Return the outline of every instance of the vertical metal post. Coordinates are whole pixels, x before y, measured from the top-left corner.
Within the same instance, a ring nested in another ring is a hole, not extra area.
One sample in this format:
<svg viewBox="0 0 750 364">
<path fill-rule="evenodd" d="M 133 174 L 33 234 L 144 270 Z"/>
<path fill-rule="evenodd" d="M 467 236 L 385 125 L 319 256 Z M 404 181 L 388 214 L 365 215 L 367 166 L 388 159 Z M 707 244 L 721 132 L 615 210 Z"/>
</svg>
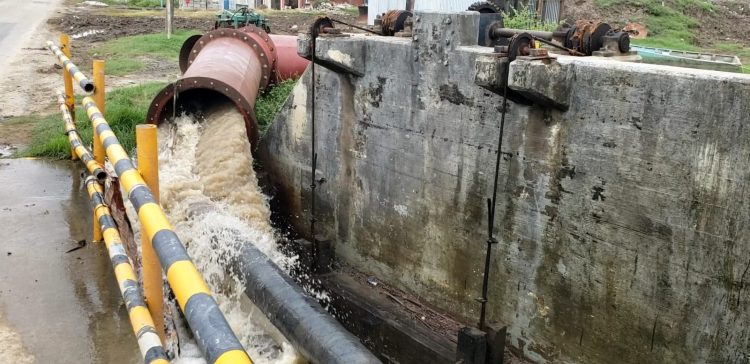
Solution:
<svg viewBox="0 0 750 364">
<path fill-rule="evenodd" d="M 173 0 L 167 0 L 166 3 L 166 26 L 167 38 L 170 39 L 173 31 L 173 21 L 174 13 L 173 4 Z"/>
<path fill-rule="evenodd" d="M 146 234 L 141 233 L 143 287 L 145 299 L 155 325 L 157 332 L 163 344 L 165 341 L 165 336 L 163 306 L 163 283 L 162 272 L 159 261 L 151 241 Z M 144 180 L 154 196 L 155 202 L 159 204 L 159 181 L 157 135 L 157 126 L 153 124 L 138 124 L 136 128 L 136 137 L 138 170 Z"/>
<path fill-rule="evenodd" d="M 486 316 L 486 308 L 488 300 L 489 279 L 490 271 L 492 246 L 499 242 L 494 236 L 494 230 L 497 200 L 498 182 L 502 152 L 504 129 L 508 104 L 508 91 L 509 65 L 506 65 L 503 77 L 505 83 L 503 91 L 503 103 L 501 113 L 501 119 L 498 140 L 492 197 L 487 199 L 488 213 L 488 238 L 486 242 L 486 252 L 483 276 L 482 295 L 478 300 L 481 304 L 478 326 L 479 330 L 485 330 Z"/>
<path fill-rule="evenodd" d="M 94 60 L 93 65 L 94 97 L 103 116 L 104 114 L 104 60 Z M 93 132 L 93 154 L 94 158 L 100 165 L 104 165 L 104 160 L 105 152 L 100 139 L 95 129 Z M 98 220 L 94 214 L 93 223 L 92 241 L 97 242 L 103 242 L 103 237 L 101 227 Z"/>
<path fill-rule="evenodd" d="M 311 182 L 310 186 L 311 190 L 310 226 L 310 230 L 313 246 L 313 265 L 312 269 L 317 272 L 319 268 L 318 266 L 319 244 L 316 233 L 316 182 L 317 161 L 316 142 L 315 112 L 316 106 L 316 69 L 315 65 L 316 53 L 316 36 L 313 36 L 312 42 L 311 63 L 311 124 Z"/>
<path fill-rule="evenodd" d="M 94 59 L 93 64 L 93 73 L 94 91 L 93 98 L 103 117 L 106 115 L 105 106 L 105 60 Z M 93 150 L 94 159 L 99 163 L 104 165 L 105 151 L 101 141 L 96 131 L 94 131 Z"/>
<path fill-rule="evenodd" d="M 73 83 L 72 75 L 70 73 L 64 66 L 63 68 L 63 73 L 65 92 L 65 103 L 70 113 L 73 122 L 75 122 L 75 105 Z M 70 59 L 71 58 L 70 43 L 68 35 L 62 34 L 59 39 L 61 45 L 61 49 L 64 55 Z M 78 160 L 78 157 L 73 148 L 71 146 L 71 160 Z"/>
</svg>

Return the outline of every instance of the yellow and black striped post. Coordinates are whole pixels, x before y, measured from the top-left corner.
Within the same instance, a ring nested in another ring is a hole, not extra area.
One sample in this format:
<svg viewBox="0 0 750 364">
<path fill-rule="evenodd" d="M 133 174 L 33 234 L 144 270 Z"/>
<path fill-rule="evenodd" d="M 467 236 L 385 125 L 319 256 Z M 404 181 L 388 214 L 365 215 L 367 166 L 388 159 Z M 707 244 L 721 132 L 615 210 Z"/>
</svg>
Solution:
<svg viewBox="0 0 750 364">
<path fill-rule="evenodd" d="M 137 212 L 142 227 L 142 231 L 151 241 L 162 268 L 166 273 L 167 279 L 203 353 L 209 364 L 237 364 L 252 363 L 218 306 L 201 275 L 195 266 L 179 238 L 172 228 L 160 206 L 156 203 L 153 195 L 99 110 L 91 97 L 85 97 L 82 101 L 82 105 L 93 125 L 96 137 L 100 139 L 120 181 L 129 198 Z"/>
<path fill-rule="evenodd" d="M 95 59 L 93 62 L 93 81 L 95 86 L 94 90 L 93 97 L 102 115 L 106 115 L 105 106 L 105 61 L 100 59 Z M 105 153 L 100 140 L 94 136 L 93 141 L 93 154 L 96 161 L 103 164 L 105 157 Z"/>
<path fill-rule="evenodd" d="M 47 41 L 47 47 L 50 51 L 54 53 L 62 65 L 73 77 L 77 81 L 79 85 L 85 92 L 89 93 L 94 90 L 94 85 L 76 66 L 52 41 Z"/>
<path fill-rule="evenodd" d="M 165 364 L 169 363 L 167 356 L 154 326 L 153 320 L 141 294 L 131 262 L 126 254 L 118 231 L 109 209 L 104 202 L 103 193 L 97 179 L 92 176 L 88 176 L 85 182 L 94 212 L 94 216 L 103 232 L 105 242 L 121 294 L 125 302 L 132 328 L 136 337 L 145 364 Z"/>
<path fill-rule="evenodd" d="M 75 120 L 75 105 L 73 84 L 71 75 L 66 68 L 63 68 L 63 76 L 65 91 L 65 104 L 71 116 L 71 120 Z M 65 56 L 69 58 L 71 57 L 70 48 L 70 40 L 67 34 L 61 34 L 59 38 L 61 50 Z M 78 157 L 75 151 L 71 148 L 71 159 L 75 161 Z"/>
<path fill-rule="evenodd" d="M 155 325 L 159 334 L 163 341 L 165 341 L 163 299 L 164 295 L 162 270 L 156 253 L 151 242 L 145 234 L 141 234 L 142 277 L 144 292 L 149 309 L 153 316 Z M 152 193 L 155 203 L 159 203 L 158 142 L 158 135 L 157 126 L 153 124 L 138 124 L 136 128 L 137 170 Z"/>
<path fill-rule="evenodd" d="M 72 151 L 83 163 L 91 174 L 96 177 L 99 182 L 104 182 L 107 175 L 101 164 L 95 161 L 88 149 L 84 146 L 79 136 L 66 102 L 64 94 L 60 94 L 58 97 L 58 101 L 65 127 L 65 133 L 67 136 Z"/>
</svg>

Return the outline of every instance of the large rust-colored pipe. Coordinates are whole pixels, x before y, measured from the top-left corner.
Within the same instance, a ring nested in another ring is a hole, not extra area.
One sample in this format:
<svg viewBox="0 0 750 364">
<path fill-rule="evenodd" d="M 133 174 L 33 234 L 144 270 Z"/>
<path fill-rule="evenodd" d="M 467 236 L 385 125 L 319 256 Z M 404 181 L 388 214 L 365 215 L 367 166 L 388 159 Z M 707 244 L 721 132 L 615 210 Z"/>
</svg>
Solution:
<svg viewBox="0 0 750 364">
<path fill-rule="evenodd" d="M 297 36 L 270 35 L 254 25 L 239 29 L 218 29 L 197 37 L 191 37 L 186 41 L 180 54 L 180 65 L 184 73 L 181 79 L 163 89 L 153 100 L 147 116 L 148 122 L 157 124 L 175 114 L 185 111 L 191 112 L 200 111 L 222 103 L 232 102 L 245 119 L 247 134 L 251 144 L 255 146 L 259 137 L 258 125 L 254 110 L 255 101 L 260 91 L 273 84 L 288 79 L 298 77 L 303 73 L 309 61 L 297 55 Z"/>
</svg>

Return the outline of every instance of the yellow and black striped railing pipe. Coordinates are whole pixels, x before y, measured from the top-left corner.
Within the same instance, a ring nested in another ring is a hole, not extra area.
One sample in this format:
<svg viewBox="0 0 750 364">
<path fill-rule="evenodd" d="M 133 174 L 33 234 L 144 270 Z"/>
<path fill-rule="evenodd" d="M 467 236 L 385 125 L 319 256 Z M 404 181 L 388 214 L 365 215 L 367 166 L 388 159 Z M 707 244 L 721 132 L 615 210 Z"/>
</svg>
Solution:
<svg viewBox="0 0 750 364">
<path fill-rule="evenodd" d="M 117 228 L 108 207 L 104 202 L 103 191 L 96 178 L 92 176 L 88 176 L 85 181 L 86 188 L 94 211 L 94 218 L 98 220 L 115 274 L 117 282 L 128 312 L 132 328 L 137 340 L 145 364 L 168 364 L 169 362 L 159 336 L 156 331 L 151 315 L 143 299 L 132 264 L 126 254 Z"/>
<path fill-rule="evenodd" d="M 82 105 L 93 125 L 95 136 L 100 139 L 120 181 L 130 200 L 137 212 L 141 225 L 142 231 L 151 241 L 162 268 L 166 272 L 167 280 L 208 363 L 213 364 L 243 364 L 252 362 L 235 335 L 211 294 L 202 276 L 195 266 L 182 243 L 172 228 L 160 206 L 156 203 L 153 195 L 99 110 L 91 97 L 85 97 L 82 101 Z"/>
<path fill-rule="evenodd" d="M 49 50 L 56 56 L 62 65 L 73 77 L 77 81 L 80 86 L 85 92 L 90 93 L 94 90 L 94 85 L 92 81 L 88 79 L 68 57 L 64 54 L 60 48 L 51 41 L 47 41 L 46 45 Z"/>
<path fill-rule="evenodd" d="M 95 161 L 91 153 L 83 144 L 74 123 L 69 109 L 66 104 L 64 94 L 58 94 L 58 101 L 65 127 L 65 132 L 72 150 L 84 164 L 89 172 L 101 183 L 105 180 L 107 175 L 103 168 L 99 163 Z"/>
</svg>

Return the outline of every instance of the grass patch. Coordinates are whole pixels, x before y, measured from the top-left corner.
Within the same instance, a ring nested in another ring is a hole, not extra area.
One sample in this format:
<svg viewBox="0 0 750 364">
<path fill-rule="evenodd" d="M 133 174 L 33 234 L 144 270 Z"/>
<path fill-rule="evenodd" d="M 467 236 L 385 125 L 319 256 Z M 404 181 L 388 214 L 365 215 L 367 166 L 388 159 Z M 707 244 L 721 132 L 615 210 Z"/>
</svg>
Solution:
<svg viewBox="0 0 750 364">
<path fill-rule="evenodd" d="M 149 83 L 143 85 L 121 88 L 107 94 L 106 109 L 106 119 L 125 150 L 132 152 L 135 148 L 135 126 L 144 122 L 148 108 L 153 98 L 165 85 L 164 83 Z M 6 122 L 10 124 L 28 124 L 33 123 L 33 133 L 29 145 L 15 156 L 21 157 L 44 157 L 56 159 L 64 159 L 69 157 L 69 146 L 67 136 L 63 134 L 63 123 L 59 112 L 54 114 L 26 116 L 15 118 Z M 255 110 L 261 131 L 265 132 L 283 106 L 297 81 L 289 80 L 277 85 L 262 94 L 256 103 Z M 82 108 L 78 106 L 76 110 L 76 127 L 84 143 L 89 144 L 93 137 L 91 124 Z M 79 99 L 76 104 L 81 104 Z"/>
<path fill-rule="evenodd" d="M 132 151 L 135 146 L 135 126 L 144 122 L 147 110 L 155 94 L 164 87 L 165 83 L 150 83 L 142 85 L 117 89 L 107 94 L 106 109 L 106 119 L 125 150 Z M 32 138 L 27 148 L 19 152 L 17 156 L 26 157 L 45 157 L 57 159 L 63 159 L 69 157 L 69 146 L 67 136 L 63 134 L 63 123 L 59 112 L 47 115 L 28 117 L 36 120 Z M 82 108 L 79 105 L 76 109 L 76 126 L 83 141 L 89 144 L 93 137 L 91 124 Z M 76 104 L 81 104 L 79 99 Z"/>
<path fill-rule="evenodd" d="M 646 19 L 630 19 L 637 22 L 644 22 L 649 31 L 648 39 L 638 41 L 641 45 L 648 46 L 692 51 L 699 50 L 695 45 L 695 36 L 694 31 L 700 27 L 700 21 L 688 15 L 700 12 L 712 13 L 716 10 L 712 2 L 701 0 L 627 0 L 623 1 L 617 0 L 595 0 L 596 5 L 603 8 L 618 6 L 627 6 L 644 9 L 647 14 Z"/>
<path fill-rule="evenodd" d="M 199 34 L 199 31 L 183 30 L 178 30 L 173 33 L 172 38 L 168 40 L 165 33 L 159 33 L 129 36 L 110 40 L 91 50 L 92 56 L 101 57 L 107 60 L 107 75 L 121 76 L 134 73 L 139 71 L 145 67 L 142 58 L 146 57 L 157 58 L 169 62 L 176 63 L 178 60 L 179 52 L 182 45 L 187 38 L 195 34 Z"/>
<path fill-rule="evenodd" d="M 287 80 L 275 86 L 260 96 L 255 105 L 255 110 L 258 123 L 262 133 L 265 132 L 283 106 L 286 100 L 296 84 L 296 80 Z"/>
<path fill-rule="evenodd" d="M 543 19 L 539 19 L 534 11 L 529 10 L 528 7 L 522 7 L 518 9 L 513 9 L 509 12 L 503 12 L 503 19 L 504 27 L 508 28 L 517 29 L 539 30 L 546 31 L 553 31 L 560 27 L 558 23 L 544 21 Z"/>
</svg>

